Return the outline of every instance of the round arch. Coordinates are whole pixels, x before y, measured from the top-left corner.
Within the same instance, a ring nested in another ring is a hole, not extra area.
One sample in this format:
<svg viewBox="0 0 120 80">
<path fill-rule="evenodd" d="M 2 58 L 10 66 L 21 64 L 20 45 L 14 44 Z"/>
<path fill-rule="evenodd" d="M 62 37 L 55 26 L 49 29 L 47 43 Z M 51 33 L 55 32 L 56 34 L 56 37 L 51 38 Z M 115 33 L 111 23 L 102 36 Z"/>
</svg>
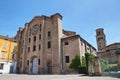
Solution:
<svg viewBox="0 0 120 80">
<path fill-rule="evenodd" d="M 37 56 L 32 56 L 30 60 L 30 70 L 31 74 L 38 74 L 38 60 Z"/>
<path fill-rule="evenodd" d="M 52 74 L 52 62 L 53 61 L 49 60 L 47 62 L 47 68 L 48 74 Z"/>
</svg>

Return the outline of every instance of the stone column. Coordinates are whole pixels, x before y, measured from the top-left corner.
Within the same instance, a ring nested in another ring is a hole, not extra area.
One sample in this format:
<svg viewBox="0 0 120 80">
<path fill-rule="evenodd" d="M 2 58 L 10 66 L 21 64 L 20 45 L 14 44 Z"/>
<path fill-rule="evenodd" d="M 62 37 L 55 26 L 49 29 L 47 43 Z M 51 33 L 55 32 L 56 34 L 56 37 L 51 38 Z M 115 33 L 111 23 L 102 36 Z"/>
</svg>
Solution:
<svg viewBox="0 0 120 80">
<path fill-rule="evenodd" d="M 99 60 L 99 57 L 95 56 L 97 57 L 94 57 L 94 61 L 95 69 L 95 76 L 100 76 L 101 74 L 101 68 Z"/>
<path fill-rule="evenodd" d="M 88 72 L 89 76 L 93 76 L 94 72 L 93 66 L 93 62 L 92 61 L 88 61 Z"/>
<path fill-rule="evenodd" d="M 120 66 L 120 54 L 117 55 L 118 61 L 118 66 Z"/>
<path fill-rule="evenodd" d="M 115 51 L 116 57 L 117 55 L 118 64 L 116 65 L 120 66 L 120 49 L 118 49 Z"/>
</svg>

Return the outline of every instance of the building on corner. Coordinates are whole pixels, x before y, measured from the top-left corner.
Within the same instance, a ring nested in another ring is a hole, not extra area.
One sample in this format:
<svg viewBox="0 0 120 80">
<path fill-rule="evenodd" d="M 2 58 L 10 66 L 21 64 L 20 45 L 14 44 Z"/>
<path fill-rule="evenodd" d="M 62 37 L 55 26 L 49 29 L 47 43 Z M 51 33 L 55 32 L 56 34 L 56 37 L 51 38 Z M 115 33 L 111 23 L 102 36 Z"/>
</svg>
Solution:
<svg viewBox="0 0 120 80">
<path fill-rule="evenodd" d="M 19 73 L 36 74 L 54 74 L 67 73 L 71 73 L 74 71 L 68 68 L 73 58 L 77 55 L 81 56 L 80 57 L 84 56 L 85 52 L 90 52 L 94 54 L 96 53 L 96 49 L 89 43 L 79 35 L 76 34 L 76 32 L 63 30 L 62 25 L 62 19 L 63 17 L 58 13 L 55 14 L 50 16 L 43 16 L 45 15 L 40 16 L 36 16 L 28 23 L 26 23 L 24 28 L 19 28 L 19 29 L 15 38 L 18 42 L 19 43 L 18 60 L 17 71 L 18 69 Z"/>
<path fill-rule="evenodd" d="M 1 36 L 0 34 L 0 73 L 16 73 L 17 59 L 17 52 L 18 54 L 17 50 L 17 46 L 18 46 L 16 41 L 14 41 L 14 39 L 4 36 Z"/>
</svg>

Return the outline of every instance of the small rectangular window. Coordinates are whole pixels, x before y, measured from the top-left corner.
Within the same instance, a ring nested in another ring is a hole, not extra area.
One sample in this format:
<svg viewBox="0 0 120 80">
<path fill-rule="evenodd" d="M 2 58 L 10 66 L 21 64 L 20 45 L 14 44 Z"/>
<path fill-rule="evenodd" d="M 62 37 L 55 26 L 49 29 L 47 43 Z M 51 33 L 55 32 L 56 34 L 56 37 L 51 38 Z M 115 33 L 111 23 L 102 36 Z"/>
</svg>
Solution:
<svg viewBox="0 0 120 80">
<path fill-rule="evenodd" d="M 48 37 L 50 37 L 51 36 L 51 32 L 49 30 L 48 32 Z"/>
<path fill-rule="evenodd" d="M 4 64 L 2 63 L 0 63 L 0 70 L 3 70 Z"/>
<path fill-rule="evenodd" d="M 14 61 L 15 58 L 15 53 L 12 53 L 12 56 L 11 56 Z"/>
<path fill-rule="evenodd" d="M 29 44 L 31 42 L 31 38 L 29 38 Z"/>
<path fill-rule="evenodd" d="M 5 42 L 3 46 L 5 47 L 3 48 L 7 48 L 7 42 Z"/>
<path fill-rule="evenodd" d="M 14 45 L 13 48 L 13 50 L 16 50 L 16 45 Z"/>
<path fill-rule="evenodd" d="M 36 42 L 36 36 L 34 36 L 34 42 Z"/>
<path fill-rule="evenodd" d="M 90 50 L 89 46 L 88 48 L 87 46 L 87 50 Z"/>
<path fill-rule="evenodd" d="M 41 40 L 41 33 L 39 36 L 39 40 Z"/>
<path fill-rule="evenodd" d="M 28 52 L 30 52 L 30 47 L 28 47 Z"/>
<path fill-rule="evenodd" d="M 6 58 L 6 53 L 8 52 L 2 51 L 1 53 L 1 57 L 4 58 Z"/>
<path fill-rule="evenodd" d="M 41 45 L 39 43 L 39 50 L 41 50 Z"/>
<path fill-rule="evenodd" d="M 27 66 L 29 66 L 29 60 L 27 60 Z"/>
<path fill-rule="evenodd" d="M 100 37 L 99 39 L 98 37 L 98 41 L 102 40 L 103 38 L 104 37 Z"/>
<path fill-rule="evenodd" d="M 33 49 L 33 51 L 36 51 L 36 46 L 34 44 Z"/>
<path fill-rule="evenodd" d="M 38 59 L 38 65 L 40 65 L 40 59 Z"/>
<path fill-rule="evenodd" d="M 65 56 L 65 62 L 68 63 L 69 63 L 69 56 Z"/>
<path fill-rule="evenodd" d="M 51 43 L 52 42 L 48 41 L 48 48 L 51 48 Z"/>
<path fill-rule="evenodd" d="M 67 45 L 70 43 L 66 42 L 63 44 Z"/>
<path fill-rule="evenodd" d="M 81 41 L 81 46 L 83 46 L 83 43 Z"/>
</svg>

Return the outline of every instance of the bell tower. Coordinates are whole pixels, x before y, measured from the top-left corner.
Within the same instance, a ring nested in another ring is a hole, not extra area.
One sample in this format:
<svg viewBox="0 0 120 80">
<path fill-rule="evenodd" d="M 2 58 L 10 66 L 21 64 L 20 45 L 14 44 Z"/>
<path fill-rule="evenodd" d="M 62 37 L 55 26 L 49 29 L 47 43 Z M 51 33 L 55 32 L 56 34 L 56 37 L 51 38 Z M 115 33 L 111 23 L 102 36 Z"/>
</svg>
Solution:
<svg viewBox="0 0 120 80">
<path fill-rule="evenodd" d="M 106 37 L 104 33 L 104 29 L 102 28 L 98 28 L 100 29 L 96 29 L 96 39 L 98 51 L 103 51 L 106 47 Z"/>
</svg>

